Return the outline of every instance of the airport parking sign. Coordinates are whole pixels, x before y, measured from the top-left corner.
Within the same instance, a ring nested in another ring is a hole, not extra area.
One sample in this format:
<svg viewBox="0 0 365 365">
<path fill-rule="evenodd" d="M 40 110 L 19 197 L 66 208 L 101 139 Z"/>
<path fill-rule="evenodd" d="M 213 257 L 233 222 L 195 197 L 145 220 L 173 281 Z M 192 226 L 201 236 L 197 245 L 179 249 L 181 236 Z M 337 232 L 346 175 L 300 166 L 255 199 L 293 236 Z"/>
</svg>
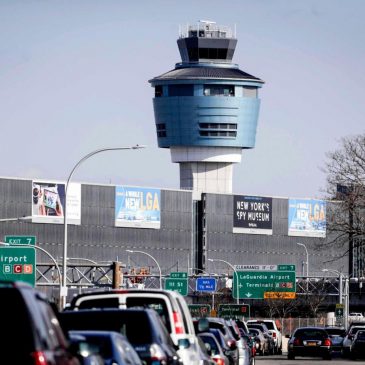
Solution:
<svg viewBox="0 0 365 365">
<path fill-rule="evenodd" d="M 6 281 L 23 281 L 35 286 L 36 268 L 36 257 L 35 248 L 31 247 L 10 247 L 0 247 L 0 279 Z"/>
</svg>

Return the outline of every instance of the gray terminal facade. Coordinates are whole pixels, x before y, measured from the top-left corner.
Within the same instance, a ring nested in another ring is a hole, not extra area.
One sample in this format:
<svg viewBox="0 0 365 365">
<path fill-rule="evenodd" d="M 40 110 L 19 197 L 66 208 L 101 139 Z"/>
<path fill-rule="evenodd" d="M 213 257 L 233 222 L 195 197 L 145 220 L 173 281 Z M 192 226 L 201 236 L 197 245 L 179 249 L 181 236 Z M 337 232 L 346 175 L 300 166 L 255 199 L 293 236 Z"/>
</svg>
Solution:
<svg viewBox="0 0 365 365">
<path fill-rule="evenodd" d="M 202 193 L 201 200 L 194 200 L 192 191 L 160 189 L 160 225 L 158 229 L 116 226 L 116 186 L 81 183 L 81 207 L 79 224 L 68 224 L 68 258 L 83 258 L 90 259 L 98 263 L 118 261 L 126 265 L 126 271 L 132 267 L 149 266 L 153 275 L 157 273 L 156 264 L 145 255 L 128 254 L 127 249 L 144 251 L 153 256 L 159 263 L 164 276 L 177 271 L 196 273 L 198 269 L 217 274 L 232 273 L 231 268 L 221 262 L 212 262 L 207 259 L 222 259 L 234 265 L 275 265 L 286 264 L 295 265 L 297 276 L 305 276 L 306 251 L 298 243 L 304 244 L 308 250 L 309 276 L 323 276 L 322 268 L 333 269 L 348 273 L 347 247 L 337 248 L 325 244 L 332 238 L 328 237 L 301 237 L 288 235 L 289 198 L 269 197 L 261 197 L 262 201 L 270 200 L 270 230 L 262 234 L 241 232 L 240 228 L 234 227 L 237 201 L 242 195 Z M 62 223 L 35 223 L 31 221 L 0 221 L 0 241 L 7 235 L 17 235 L 36 236 L 37 244 L 61 262 L 63 253 L 64 227 Z M 0 219 L 32 216 L 32 192 L 35 180 L 8 178 L 0 178 Z M 37 262 L 50 260 L 41 252 L 37 252 Z"/>
</svg>

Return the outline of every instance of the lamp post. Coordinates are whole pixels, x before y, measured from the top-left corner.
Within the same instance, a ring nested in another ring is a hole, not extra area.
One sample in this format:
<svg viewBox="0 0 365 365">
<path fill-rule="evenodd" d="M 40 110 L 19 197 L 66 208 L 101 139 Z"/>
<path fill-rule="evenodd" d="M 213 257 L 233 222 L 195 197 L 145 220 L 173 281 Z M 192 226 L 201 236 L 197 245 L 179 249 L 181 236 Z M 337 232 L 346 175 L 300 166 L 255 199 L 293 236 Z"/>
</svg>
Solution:
<svg viewBox="0 0 365 365">
<path fill-rule="evenodd" d="M 64 234 L 63 257 L 63 267 L 62 286 L 61 291 L 62 301 L 62 305 L 64 308 L 66 304 L 67 292 L 67 251 L 68 247 L 67 224 L 67 199 L 68 187 L 72 177 L 78 167 L 85 161 L 91 157 L 97 154 L 108 151 L 113 151 L 135 149 L 140 149 L 146 147 L 144 146 L 135 145 L 130 147 L 118 147 L 104 148 L 93 151 L 86 155 L 76 163 L 68 177 L 65 187 L 64 225 Z"/>
<path fill-rule="evenodd" d="M 231 267 L 235 273 L 236 275 L 237 280 L 236 287 L 236 292 L 237 296 L 236 301 L 237 299 L 237 304 L 239 304 L 239 279 L 238 274 L 236 270 L 232 264 L 224 260 L 220 259 L 212 259 L 208 258 L 208 261 L 215 262 L 222 262 Z M 232 284 L 232 293 L 233 291 L 233 282 Z M 232 296 L 233 298 L 233 295 Z"/>
<path fill-rule="evenodd" d="M 62 309 L 62 298 L 61 294 L 62 284 L 62 278 L 61 271 L 57 262 L 53 256 L 46 250 L 36 245 L 26 244 L 12 244 L 1 242 L 0 241 L 0 246 L 15 247 L 29 247 L 34 248 L 41 251 L 47 255 L 54 263 L 58 273 L 59 279 L 59 309 Z"/>
<path fill-rule="evenodd" d="M 308 251 L 306 245 L 302 243 L 297 242 L 296 244 L 304 247 L 306 254 L 306 274 L 308 280 L 309 272 L 309 260 Z"/>
<path fill-rule="evenodd" d="M 162 289 L 162 277 L 161 268 L 159 264 L 155 258 L 153 256 L 146 252 L 137 250 L 126 250 L 126 252 L 133 253 L 139 253 L 144 254 L 151 258 L 156 264 L 158 268 L 159 272 L 159 279 L 160 289 Z"/>
</svg>

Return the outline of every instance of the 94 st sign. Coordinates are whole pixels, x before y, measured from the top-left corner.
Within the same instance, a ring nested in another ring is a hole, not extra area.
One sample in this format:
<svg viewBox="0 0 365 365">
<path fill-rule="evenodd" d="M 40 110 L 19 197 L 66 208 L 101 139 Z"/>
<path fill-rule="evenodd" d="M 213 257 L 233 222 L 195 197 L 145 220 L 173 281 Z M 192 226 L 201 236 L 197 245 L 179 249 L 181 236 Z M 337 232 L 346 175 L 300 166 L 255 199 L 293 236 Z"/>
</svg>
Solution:
<svg viewBox="0 0 365 365">
<path fill-rule="evenodd" d="M 296 296 L 296 284 L 295 265 L 236 265 L 235 269 L 238 274 L 233 276 L 233 295 L 237 300 L 237 292 L 240 299 L 294 299 Z M 238 292 L 237 289 L 237 275 L 238 277 Z"/>
</svg>

